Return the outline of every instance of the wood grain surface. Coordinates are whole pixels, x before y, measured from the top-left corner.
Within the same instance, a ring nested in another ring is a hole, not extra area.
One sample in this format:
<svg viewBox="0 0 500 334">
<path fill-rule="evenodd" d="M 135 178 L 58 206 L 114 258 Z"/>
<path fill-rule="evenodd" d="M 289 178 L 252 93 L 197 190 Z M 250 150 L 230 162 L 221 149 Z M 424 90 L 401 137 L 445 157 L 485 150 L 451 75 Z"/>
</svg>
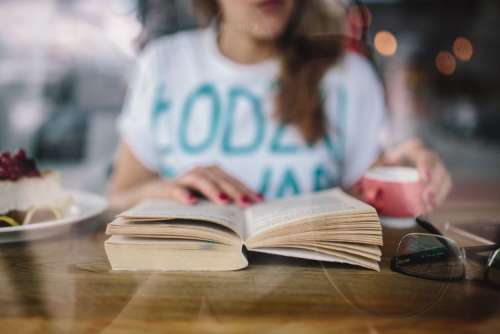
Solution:
<svg viewBox="0 0 500 334">
<path fill-rule="evenodd" d="M 104 253 L 104 226 L 112 217 L 111 213 L 80 224 L 68 234 L 56 238 L 24 244 L 0 245 L 0 333 L 7 333 L 230 333 L 438 333 L 500 333 L 500 290 L 487 285 L 481 278 L 461 282 L 447 283 L 418 279 L 391 272 L 389 262 L 399 240 L 405 233 L 422 230 L 417 226 L 400 229 L 384 227 L 383 270 L 379 273 L 344 265 L 327 264 L 265 255 L 249 254 L 251 266 L 245 270 L 233 272 L 205 273 L 133 273 L 111 272 Z M 500 217 L 500 202 L 474 199 L 463 202 L 450 203 L 435 215 L 441 219 L 471 215 L 476 219 L 483 217 Z"/>
</svg>

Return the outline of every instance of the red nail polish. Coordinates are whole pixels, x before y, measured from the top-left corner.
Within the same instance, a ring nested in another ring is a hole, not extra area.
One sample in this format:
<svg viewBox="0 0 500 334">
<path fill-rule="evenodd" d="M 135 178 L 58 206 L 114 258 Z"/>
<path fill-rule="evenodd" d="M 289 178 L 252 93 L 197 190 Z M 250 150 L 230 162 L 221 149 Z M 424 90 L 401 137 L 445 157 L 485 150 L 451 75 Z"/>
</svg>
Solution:
<svg viewBox="0 0 500 334">
<path fill-rule="evenodd" d="M 246 195 L 244 195 L 241 197 L 241 201 L 246 204 L 248 204 L 252 203 L 252 201 L 250 197 Z"/>
<path fill-rule="evenodd" d="M 220 193 L 219 194 L 219 199 L 223 201 L 227 201 L 229 200 L 229 196 L 226 193 L 222 192 Z"/>
</svg>

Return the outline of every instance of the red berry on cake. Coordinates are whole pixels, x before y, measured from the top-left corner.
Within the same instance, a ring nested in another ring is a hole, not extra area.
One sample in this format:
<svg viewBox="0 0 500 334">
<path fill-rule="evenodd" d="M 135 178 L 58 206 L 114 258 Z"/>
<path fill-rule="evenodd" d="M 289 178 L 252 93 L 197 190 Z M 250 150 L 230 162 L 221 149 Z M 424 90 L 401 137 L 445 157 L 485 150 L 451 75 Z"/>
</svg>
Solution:
<svg viewBox="0 0 500 334">
<path fill-rule="evenodd" d="M 6 166 L 9 165 L 12 159 L 11 160 L 11 156 L 9 152 L 5 152 L 5 153 L 0 154 L 0 165 Z"/>
<path fill-rule="evenodd" d="M 53 172 L 47 172 L 41 173 L 34 159 L 29 158 L 25 150 L 20 149 L 13 156 L 8 152 L 0 153 L 0 227 L 19 225 L 61 218 L 64 212 L 71 203 L 71 197 L 61 189 L 59 175 Z"/>
</svg>

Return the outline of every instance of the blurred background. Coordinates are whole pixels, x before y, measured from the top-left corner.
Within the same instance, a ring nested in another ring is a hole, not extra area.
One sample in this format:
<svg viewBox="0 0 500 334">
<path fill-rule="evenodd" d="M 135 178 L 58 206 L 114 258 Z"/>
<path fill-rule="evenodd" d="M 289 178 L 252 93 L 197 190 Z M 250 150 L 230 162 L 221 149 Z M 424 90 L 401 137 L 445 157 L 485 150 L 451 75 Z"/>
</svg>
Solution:
<svg viewBox="0 0 500 334">
<path fill-rule="evenodd" d="M 104 191 L 118 140 L 115 123 L 125 97 L 128 77 L 140 48 L 149 37 L 193 28 L 195 24 L 190 12 L 190 0 L 0 0 L 0 151 L 25 147 L 46 167 L 61 170 L 65 186 L 100 192 Z M 330 0 L 338 9 L 339 19 L 344 21 L 347 48 L 366 54 L 376 65 L 386 88 L 388 104 L 392 119 L 388 142 L 393 142 L 412 134 L 418 134 L 430 145 L 441 153 L 460 189 L 485 188 L 500 192 L 500 69 L 496 62 L 500 57 L 500 40 L 497 26 L 500 19 L 500 0 L 374 0 L 356 1 Z"/>
</svg>

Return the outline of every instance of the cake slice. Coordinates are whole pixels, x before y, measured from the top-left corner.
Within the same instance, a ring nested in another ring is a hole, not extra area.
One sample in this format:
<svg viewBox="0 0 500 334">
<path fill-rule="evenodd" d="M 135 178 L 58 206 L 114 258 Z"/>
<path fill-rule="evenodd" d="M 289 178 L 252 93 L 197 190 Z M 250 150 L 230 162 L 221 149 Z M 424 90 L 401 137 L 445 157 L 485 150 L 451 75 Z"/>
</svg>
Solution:
<svg viewBox="0 0 500 334">
<path fill-rule="evenodd" d="M 71 197 L 61 188 L 59 175 L 54 172 L 45 172 L 41 173 L 33 159 L 28 158 L 24 150 L 19 150 L 13 155 L 7 152 L 0 154 L 0 227 L 21 225 L 26 224 L 62 218 L 72 201 Z"/>
</svg>

